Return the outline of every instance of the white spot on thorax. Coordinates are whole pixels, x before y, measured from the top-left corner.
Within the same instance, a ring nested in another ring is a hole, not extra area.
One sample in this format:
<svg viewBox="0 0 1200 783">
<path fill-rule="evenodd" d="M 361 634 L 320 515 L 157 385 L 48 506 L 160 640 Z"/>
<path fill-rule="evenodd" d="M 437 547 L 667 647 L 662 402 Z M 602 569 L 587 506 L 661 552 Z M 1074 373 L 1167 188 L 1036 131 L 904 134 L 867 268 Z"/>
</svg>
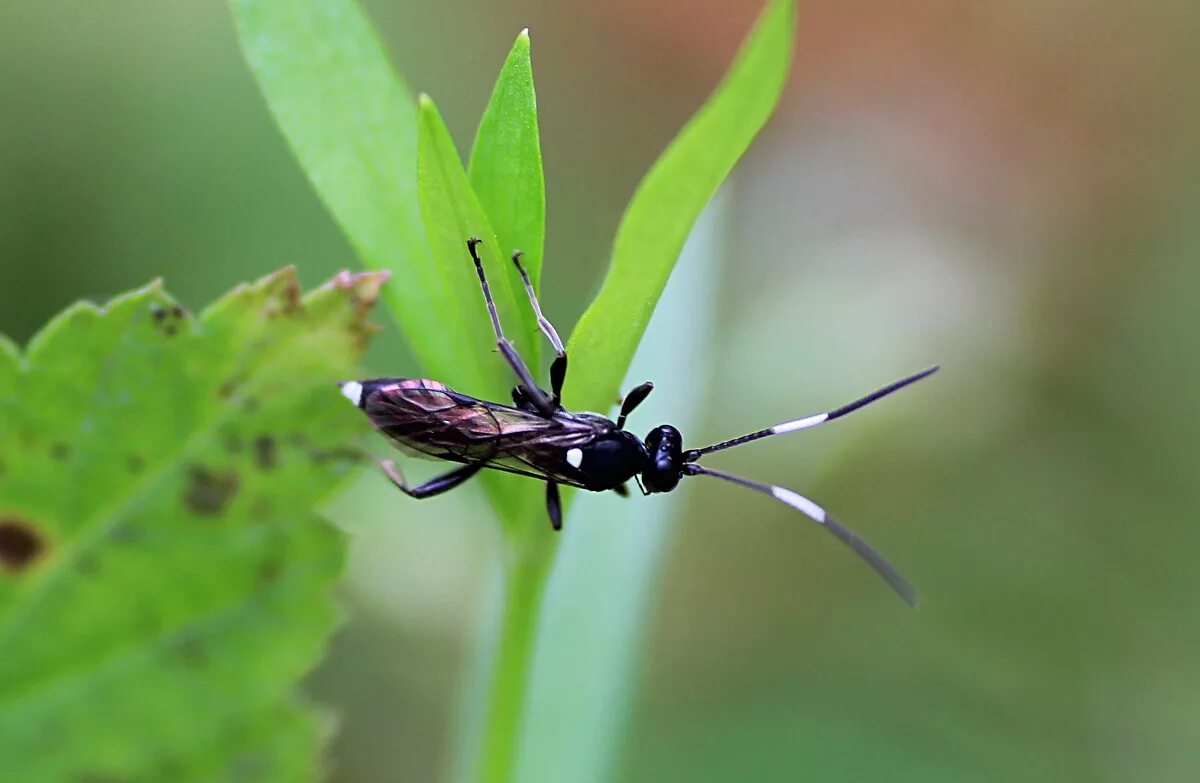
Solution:
<svg viewBox="0 0 1200 783">
<path fill-rule="evenodd" d="M 351 381 L 341 384 L 341 390 L 344 396 L 352 402 L 356 407 L 360 407 L 363 393 L 363 387 L 361 383 L 354 381 Z"/>
<path fill-rule="evenodd" d="M 583 453 L 581 449 L 577 448 L 572 448 L 567 451 L 566 456 L 566 460 L 569 465 L 577 469 L 581 466 L 583 459 Z"/>
</svg>

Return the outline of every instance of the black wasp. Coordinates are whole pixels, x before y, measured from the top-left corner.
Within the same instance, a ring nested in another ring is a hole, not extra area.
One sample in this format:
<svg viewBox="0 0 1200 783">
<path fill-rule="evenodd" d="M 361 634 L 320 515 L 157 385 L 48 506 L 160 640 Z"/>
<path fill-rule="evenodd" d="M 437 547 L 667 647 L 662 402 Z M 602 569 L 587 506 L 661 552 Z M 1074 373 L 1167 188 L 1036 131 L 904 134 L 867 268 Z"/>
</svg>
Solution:
<svg viewBox="0 0 1200 783">
<path fill-rule="evenodd" d="M 698 465 L 704 455 L 774 435 L 809 428 L 843 416 L 937 371 L 936 366 L 895 382 L 864 397 L 830 411 L 794 420 L 702 448 L 685 450 L 681 433 L 671 425 L 656 426 L 643 440 L 625 429 L 626 418 L 652 392 L 652 382 L 641 383 L 624 397 L 615 423 L 601 414 L 567 412 L 560 403 L 568 356 L 556 331 L 543 314 L 518 252 L 512 257 L 540 327 L 557 352 L 549 370 L 551 391 L 542 389 L 503 332 L 476 247 L 481 240 L 473 238 L 467 241 L 500 351 L 517 376 L 511 406 L 472 398 L 432 380 L 385 378 L 340 383 L 343 394 L 366 413 L 373 426 L 408 454 L 460 463 L 460 467 L 416 487 L 410 487 L 392 461 L 381 462 L 382 469 L 401 491 L 414 498 L 427 498 L 455 488 L 486 467 L 546 481 L 546 506 L 554 530 L 561 530 L 560 484 L 592 491 L 612 490 L 627 496 L 626 482 L 633 479 L 644 494 L 670 492 L 686 476 L 713 476 L 771 496 L 815 520 L 860 555 L 909 603 L 916 604 L 916 591 L 887 560 L 813 501 L 788 489 L 765 484 Z"/>
</svg>

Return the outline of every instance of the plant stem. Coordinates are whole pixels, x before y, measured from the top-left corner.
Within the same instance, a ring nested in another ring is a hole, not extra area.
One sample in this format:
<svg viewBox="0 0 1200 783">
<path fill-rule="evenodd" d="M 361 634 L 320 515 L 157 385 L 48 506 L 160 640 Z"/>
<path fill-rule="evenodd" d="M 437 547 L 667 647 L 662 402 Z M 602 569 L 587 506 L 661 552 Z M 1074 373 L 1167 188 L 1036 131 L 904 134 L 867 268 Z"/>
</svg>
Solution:
<svg viewBox="0 0 1200 783">
<path fill-rule="evenodd" d="M 506 551 L 504 596 L 494 649 L 494 659 L 482 733 L 482 744 L 477 769 L 479 783 L 508 783 L 514 778 L 516 754 L 520 743 L 521 719 L 529 687 L 535 638 L 544 590 L 558 543 L 546 535 L 507 541 Z"/>
</svg>

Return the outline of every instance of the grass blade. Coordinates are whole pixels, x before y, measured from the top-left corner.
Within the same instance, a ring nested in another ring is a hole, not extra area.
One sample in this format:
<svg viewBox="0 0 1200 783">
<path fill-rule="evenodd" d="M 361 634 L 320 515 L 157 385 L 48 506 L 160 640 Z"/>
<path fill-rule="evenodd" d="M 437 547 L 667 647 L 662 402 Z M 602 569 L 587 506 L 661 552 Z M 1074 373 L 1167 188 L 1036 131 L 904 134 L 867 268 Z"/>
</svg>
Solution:
<svg viewBox="0 0 1200 783">
<path fill-rule="evenodd" d="M 679 253 L 698 216 L 773 111 L 785 83 L 791 59 L 794 22 L 793 0 L 776 0 L 766 8 L 723 81 L 650 170 L 627 207 L 614 242 L 613 259 L 599 295 L 584 314 L 571 337 L 572 379 L 565 392 L 569 408 L 609 410 Z"/>
<path fill-rule="evenodd" d="M 644 654 L 646 621 L 654 614 L 660 569 L 671 542 L 674 522 L 688 501 L 686 489 L 665 496 L 623 499 L 610 493 L 578 499 L 566 524 L 561 547 L 545 595 L 515 779 L 528 783 L 567 780 L 577 783 L 600 783 L 613 779 L 619 767 L 625 730 L 638 688 Z M 708 207 L 683 252 L 681 268 L 651 320 L 654 338 L 643 342 L 624 381 L 627 388 L 657 375 L 658 387 L 634 415 L 634 428 L 643 431 L 662 421 L 671 421 L 687 432 L 698 417 L 703 400 L 693 387 L 707 375 L 712 322 L 724 243 L 723 194 Z"/>
</svg>

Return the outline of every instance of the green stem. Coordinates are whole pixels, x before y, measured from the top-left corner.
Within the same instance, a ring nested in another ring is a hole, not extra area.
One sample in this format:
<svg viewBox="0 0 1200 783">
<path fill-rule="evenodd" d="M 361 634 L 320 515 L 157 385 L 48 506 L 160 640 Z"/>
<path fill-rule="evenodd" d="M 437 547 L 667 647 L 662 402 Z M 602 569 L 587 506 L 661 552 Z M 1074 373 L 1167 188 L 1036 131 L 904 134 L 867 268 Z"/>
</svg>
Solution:
<svg viewBox="0 0 1200 783">
<path fill-rule="evenodd" d="M 516 754 L 520 743 L 521 719 L 529 687 L 535 638 L 542 605 L 542 597 L 558 542 L 547 536 L 535 536 L 530 539 L 510 541 L 506 544 L 505 581 L 499 626 L 496 630 L 495 653 L 484 720 L 477 778 L 481 783 L 508 783 L 514 778 Z"/>
</svg>

